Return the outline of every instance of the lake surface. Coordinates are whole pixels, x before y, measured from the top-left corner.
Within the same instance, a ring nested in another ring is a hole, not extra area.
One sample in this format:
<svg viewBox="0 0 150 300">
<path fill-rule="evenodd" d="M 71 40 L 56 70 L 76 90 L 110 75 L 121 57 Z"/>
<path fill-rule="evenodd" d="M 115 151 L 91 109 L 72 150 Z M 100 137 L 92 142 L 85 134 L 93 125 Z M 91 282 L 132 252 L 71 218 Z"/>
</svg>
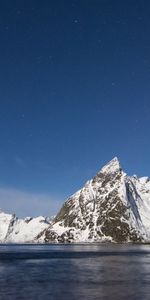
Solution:
<svg viewBox="0 0 150 300">
<path fill-rule="evenodd" d="M 145 300 L 150 299 L 150 245 L 104 245 L 94 244 L 92 245 L 2 245 L 0 247 L 0 300 L 44 299 L 55 300 L 101 300 L 105 299 L 109 300 L 122 300 L 126 299 Z"/>
</svg>

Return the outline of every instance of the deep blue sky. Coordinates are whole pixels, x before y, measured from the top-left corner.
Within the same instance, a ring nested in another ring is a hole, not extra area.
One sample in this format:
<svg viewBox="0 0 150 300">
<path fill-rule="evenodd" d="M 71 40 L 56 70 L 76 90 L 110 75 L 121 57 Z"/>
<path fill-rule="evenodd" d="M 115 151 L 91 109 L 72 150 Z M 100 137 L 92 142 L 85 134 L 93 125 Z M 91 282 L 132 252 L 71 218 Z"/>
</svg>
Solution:
<svg viewBox="0 0 150 300">
<path fill-rule="evenodd" d="M 135 173 L 140 176 L 146 175 L 150 176 L 150 166 L 149 161 L 150 147 L 150 0 L 89 0 L 55 0 L 51 1 L 27 0 L 1 0 L 0 5 L 0 131 L 0 185 L 2 192 L 0 192 L 0 206 L 8 211 L 15 211 L 22 216 L 26 213 L 33 215 L 41 213 L 49 215 L 55 212 L 64 199 L 82 186 L 86 180 L 92 177 L 104 164 L 117 155 L 125 171 L 130 174 Z M 31 198 L 38 195 L 41 197 L 35 205 Z M 14 200 L 17 193 L 22 194 L 18 203 Z M 31 197 L 30 206 L 26 199 Z M 42 201 L 42 196 L 49 200 Z"/>
</svg>

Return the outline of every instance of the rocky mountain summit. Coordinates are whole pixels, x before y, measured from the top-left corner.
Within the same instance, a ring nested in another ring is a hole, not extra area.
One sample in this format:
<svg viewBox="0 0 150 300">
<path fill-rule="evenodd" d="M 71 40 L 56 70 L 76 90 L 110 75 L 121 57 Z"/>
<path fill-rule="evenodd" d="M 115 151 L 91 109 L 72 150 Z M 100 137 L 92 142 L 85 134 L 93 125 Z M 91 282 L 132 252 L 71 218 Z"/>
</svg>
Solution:
<svg viewBox="0 0 150 300">
<path fill-rule="evenodd" d="M 64 204 L 49 228 L 45 229 L 41 236 L 39 236 L 39 240 L 49 243 L 50 242 L 102 242 L 106 241 L 119 242 L 139 242 L 150 241 L 150 180 L 146 177 L 139 178 L 135 176 L 127 176 L 123 171 L 117 158 L 114 158 L 106 165 L 101 169 L 93 179 L 88 181 L 83 188 L 70 197 Z"/>
<path fill-rule="evenodd" d="M 43 217 L 33 218 L 27 218 L 23 220 L 19 220 L 15 215 L 8 215 L 0 212 L 0 242 L 32 242 L 49 243 L 102 242 L 146 242 L 150 242 L 150 179 L 147 177 L 127 176 L 122 169 L 117 158 L 114 158 L 98 172 L 96 176 L 87 182 L 83 188 L 67 199 L 58 213 L 55 218 L 51 221 Z"/>
</svg>

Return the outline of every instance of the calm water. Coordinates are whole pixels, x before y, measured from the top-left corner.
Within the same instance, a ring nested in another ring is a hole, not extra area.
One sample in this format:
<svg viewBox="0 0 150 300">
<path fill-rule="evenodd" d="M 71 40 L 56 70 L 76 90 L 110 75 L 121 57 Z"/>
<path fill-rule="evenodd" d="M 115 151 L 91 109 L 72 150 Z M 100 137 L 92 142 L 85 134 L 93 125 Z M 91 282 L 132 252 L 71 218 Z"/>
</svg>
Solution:
<svg viewBox="0 0 150 300">
<path fill-rule="evenodd" d="M 100 300 L 106 299 L 117 300 L 131 299 L 134 300 L 150 300 L 150 245 L 144 245 L 137 246 L 129 245 L 43 245 L 29 245 L 12 246 L 0 245 L 0 300 L 28 299 L 73 300 Z"/>
</svg>

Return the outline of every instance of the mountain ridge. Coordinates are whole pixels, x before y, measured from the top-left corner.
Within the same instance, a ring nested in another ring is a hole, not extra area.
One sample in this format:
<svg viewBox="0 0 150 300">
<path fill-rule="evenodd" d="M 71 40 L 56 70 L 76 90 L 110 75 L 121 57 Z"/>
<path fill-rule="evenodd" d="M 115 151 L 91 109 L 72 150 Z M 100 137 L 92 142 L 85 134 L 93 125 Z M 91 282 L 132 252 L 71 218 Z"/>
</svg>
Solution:
<svg viewBox="0 0 150 300">
<path fill-rule="evenodd" d="M 49 243 L 66 243 L 89 242 L 114 242 L 118 243 L 139 242 L 150 242 L 150 179 L 147 177 L 128 176 L 122 169 L 119 160 L 115 157 L 103 167 L 92 179 L 87 181 L 83 187 L 66 200 L 57 214 L 52 221 L 42 217 L 21 220 L 14 216 L 6 215 L 2 221 L 2 213 L 0 213 L 0 242 L 26 242 Z M 3 222 L 6 216 L 7 222 Z M 8 229 L 5 225 L 9 223 Z"/>
</svg>

